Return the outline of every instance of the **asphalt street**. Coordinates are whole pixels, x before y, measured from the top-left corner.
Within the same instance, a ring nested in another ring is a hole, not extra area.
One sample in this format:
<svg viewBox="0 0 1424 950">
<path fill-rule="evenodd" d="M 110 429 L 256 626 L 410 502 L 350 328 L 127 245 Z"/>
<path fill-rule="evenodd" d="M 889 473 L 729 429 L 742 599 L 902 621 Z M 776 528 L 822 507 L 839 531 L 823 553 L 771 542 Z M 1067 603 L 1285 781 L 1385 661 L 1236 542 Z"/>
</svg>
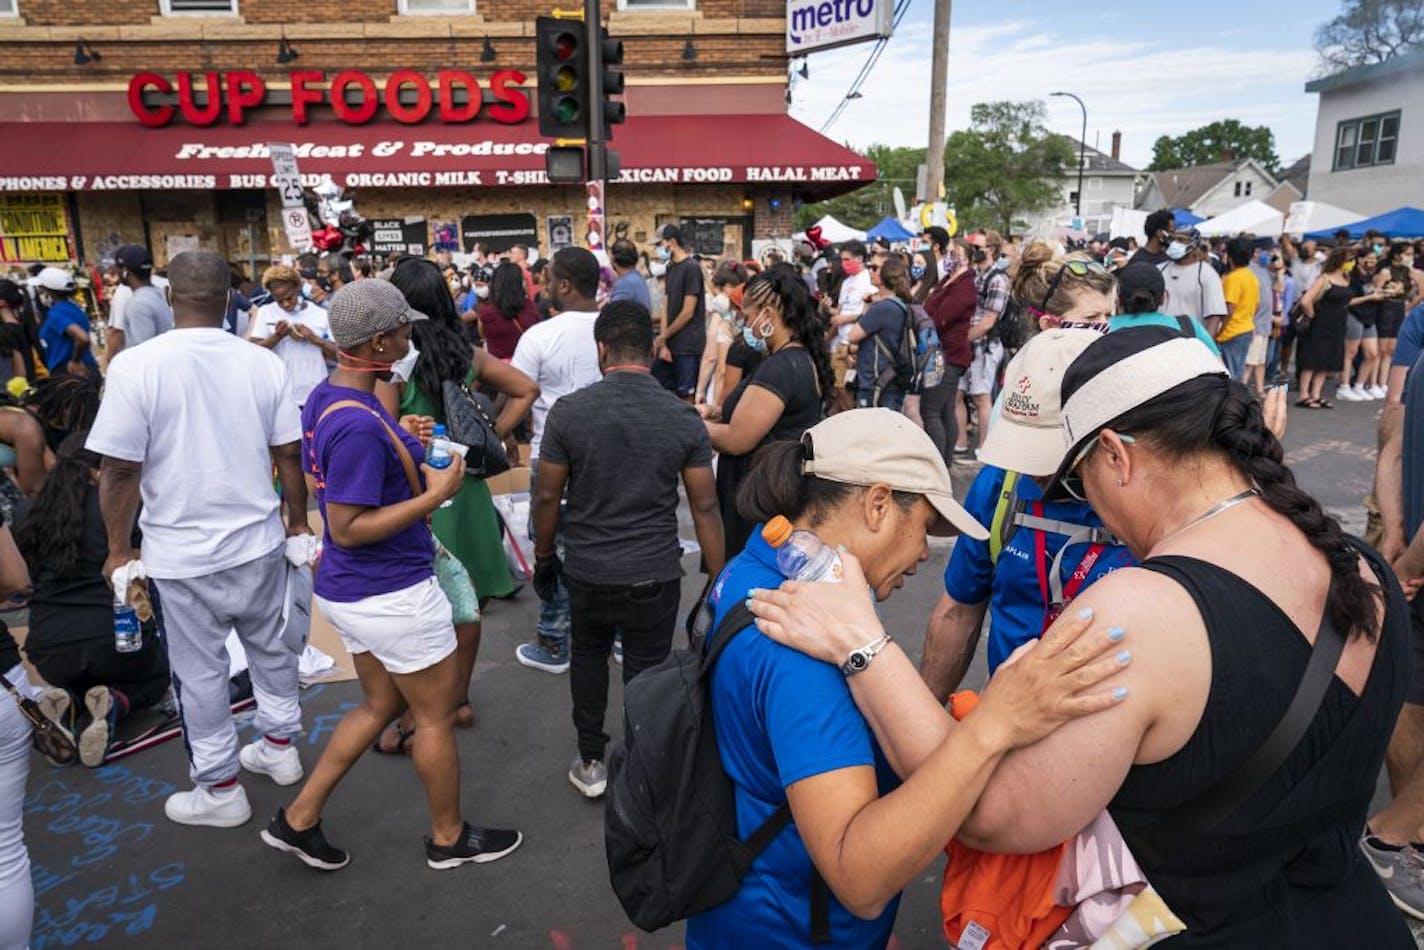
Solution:
<svg viewBox="0 0 1424 950">
<path fill-rule="evenodd" d="M 243 778 L 255 812 L 252 822 L 233 830 L 186 828 L 167 822 L 161 807 L 166 794 L 188 785 L 183 746 L 177 741 L 98 770 L 54 769 L 36 757 L 26 800 L 26 827 L 37 892 L 34 950 L 102 942 L 111 947 L 351 947 L 668 948 L 681 946 L 681 927 L 647 936 L 628 923 L 608 885 L 602 838 L 602 804 L 581 799 L 564 776 L 575 750 L 567 679 L 517 665 L 513 649 L 533 631 L 536 601 L 528 591 L 514 601 L 489 606 L 473 692 L 478 725 L 458 733 L 467 817 L 476 823 L 519 828 L 526 836 L 522 849 L 498 863 L 438 872 L 426 868 L 421 839 L 428 826 L 423 796 L 409 759 L 366 755 L 338 790 L 323 820 L 328 837 L 353 854 L 349 868 L 331 875 L 312 871 L 262 845 L 256 833 L 292 793 L 259 776 Z M 1333 411 L 1292 410 L 1286 444 L 1300 482 L 1353 530 L 1363 527 L 1362 501 L 1372 477 L 1378 403 L 1341 404 Z M 912 654 L 918 655 L 926 617 L 938 596 L 948 547 L 935 547 L 930 560 L 883 609 L 887 625 Z M 895 933 L 899 947 L 941 947 L 937 904 L 940 868 L 933 865 L 905 893 Z M 302 694 L 307 731 L 300 741 L 303 760 L 312 766 L 334 723 L 359 695 L 355 683 L 313 687 Z M 684 610 L 702 586 L 692 557 L 684 587 Z M 974 470 L 956 466 L 956 487 L 962 493 Z M 983 682 L 982 647 L 968 685 Z M 609 720 L 617 732 L 619 692 L 614 689 Z"/>
</svg>

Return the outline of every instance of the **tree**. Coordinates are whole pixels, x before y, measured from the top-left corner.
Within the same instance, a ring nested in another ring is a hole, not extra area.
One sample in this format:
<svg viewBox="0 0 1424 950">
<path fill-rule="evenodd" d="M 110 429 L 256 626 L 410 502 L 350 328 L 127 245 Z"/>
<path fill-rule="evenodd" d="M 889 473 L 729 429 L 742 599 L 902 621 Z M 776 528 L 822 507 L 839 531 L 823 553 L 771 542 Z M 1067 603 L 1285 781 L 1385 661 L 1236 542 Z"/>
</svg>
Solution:
<svg viewBox="0 0 1424 950">
<path fill-rule="evenodd" d="M 838 197 L 802 206 L 796 214 L 796 227 L 803 230 L 828 213 L 853 228 L 867 229 L 887 215 L 894 215 L 893 189 L 899 187 L 908 198 L 913 199 L 917 170 L 926 160 L 926 148 L 893 147 L 876 144 L 867 148 L 863 154 L 877 166 L 877 179 L 875 183 Z"/>
<path fill-rule="evenodd" d="M 1062 201 L 1062 184 L 1077 161 L 1076 143 L 1062 135 L 1050 134 L 1044 126 L 1045 109 L 1042 101 L 995 101 L 972 106 L 970 128 L 951 133 L 945 147 L 946 200 L 956 211 L 961 231 L 990 226 L 1006 234 L 1013 233 L 1016 216 L 1052 209 Z"/>
<path fill-rule="evenodd" d="M 1264 126 L 1256 127 L 1246 126 L 1234 119 L 1226 119 L 1195 129 L 1177 137 L 1163 136 L 1156 139 L 1150 172 L 1209 164 L 1221 161 L 1226 154 L 1237 160 L 1254 159 L 1272 175 L 1279 175 L 1280 162 L 1275 150 L 1274 137 L 1270 129 Z"/>
<path fill-rule="evenodd" d="M 1320 56 L 1322 71 L 1328 73 L 1381 62 L 1424 47 L 1424 4 L 1416 0 L 1345 0 L 1341 13 L 1318 28 L 1315 35 L 1315 48 Z"/>
</svg>

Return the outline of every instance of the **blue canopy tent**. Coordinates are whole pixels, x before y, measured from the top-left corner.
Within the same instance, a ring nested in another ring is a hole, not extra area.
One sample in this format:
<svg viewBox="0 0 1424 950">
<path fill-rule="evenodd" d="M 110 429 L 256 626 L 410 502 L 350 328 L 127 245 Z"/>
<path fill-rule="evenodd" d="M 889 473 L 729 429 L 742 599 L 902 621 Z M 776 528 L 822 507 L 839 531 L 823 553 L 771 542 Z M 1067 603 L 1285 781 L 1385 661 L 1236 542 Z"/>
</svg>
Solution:
<svg viewBox="0 0 1424 950">
<path fill-rule="evenodd" d="M 1348 231 L 1351 238 L 1356 239 L 1363 237 L 1366 231 L 1373 230 L 1392 238 L 1416 237 L 1424 236 L 1424 210 L 1412 207 L 1405 206 L 1383 214 L 1357 221 L 1343 228 Z M 1304 237 L 1314 239 L 1332 239 L 1336 229 L 1327 229 L 1307 233 Z"/>
<path fill-rule="evenodd" d="M 1184 208 L 1174 208 L 1172 211 L 1177 227 L 1190 227 L 1200 223 L 1208 219 L 1196 215 Z"/>
<path fill-rule="evenodd" d="M 882 237 L 886 240 L 892 242 L 909 240 L 915 237 L 915 234 L 909 231 L 893 217 L 887 216 L 867 231 L 867 237 L 872 241 Z"/>
</svg>

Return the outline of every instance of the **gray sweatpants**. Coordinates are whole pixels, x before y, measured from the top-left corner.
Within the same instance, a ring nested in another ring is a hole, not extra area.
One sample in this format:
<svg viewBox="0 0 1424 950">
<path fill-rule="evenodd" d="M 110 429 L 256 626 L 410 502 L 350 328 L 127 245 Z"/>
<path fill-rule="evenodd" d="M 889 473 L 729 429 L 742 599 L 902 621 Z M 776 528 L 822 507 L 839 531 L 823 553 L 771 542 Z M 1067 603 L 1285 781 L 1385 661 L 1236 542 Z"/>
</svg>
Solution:
<svg viewBox="0 0 1424 950">
<path fill-rule="evenodd" d="M 234 777 L 239 771 L 237 735 L 228 698 L 229 660 L 224 643 L 234 629 L 246 653 L 257 706 L 256 728 L 275 738 L 291 738 L 301 731 L 298 672 L 299 651 L 283 641 L 282 609 L 286 598 L 287 563 L 282 546 L 272 552 L 242 565 L 209 575 L 181 580 L 155 579 L 173 683 L 181 715 L 193 783 L 208 786 Z"/>
<path fill-rule="evenodd" d="M 31 727 L 8 690 L 0 689 L 0 950 L 21 950 L 28 946 L 34 909 L 34 899 L 29 860 L 23 834 L 22 809 L 31 756 Z M 8 679 L 22 695 L 29 695 L 29 686 L 23 666 L 19 664 L 7 672 Z"/>
</svg>

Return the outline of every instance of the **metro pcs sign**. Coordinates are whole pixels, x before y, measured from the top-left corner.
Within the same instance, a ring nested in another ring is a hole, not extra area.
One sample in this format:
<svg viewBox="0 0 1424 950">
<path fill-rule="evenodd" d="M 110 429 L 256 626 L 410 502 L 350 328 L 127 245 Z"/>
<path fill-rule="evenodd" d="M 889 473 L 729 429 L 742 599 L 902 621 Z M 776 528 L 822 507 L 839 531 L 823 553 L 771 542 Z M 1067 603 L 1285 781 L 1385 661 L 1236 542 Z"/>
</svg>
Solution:
<svg viewBox="0 0 1424 950">
<path fill-rule="evenodd" d="M 786 52 L 792 56 L 800 56 L 815 51 L 891 36 L 892 0 L 788 0 L 787 17 Z"/>
</svg>

